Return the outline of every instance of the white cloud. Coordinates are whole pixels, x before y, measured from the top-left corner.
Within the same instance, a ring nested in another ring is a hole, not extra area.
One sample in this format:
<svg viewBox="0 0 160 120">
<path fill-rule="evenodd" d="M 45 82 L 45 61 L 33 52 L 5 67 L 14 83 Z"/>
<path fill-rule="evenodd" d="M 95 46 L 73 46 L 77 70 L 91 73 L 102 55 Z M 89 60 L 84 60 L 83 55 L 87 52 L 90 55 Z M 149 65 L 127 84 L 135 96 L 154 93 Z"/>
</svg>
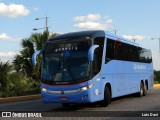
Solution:
<svg viewBox="0 0 160 120">
<path fill-rule="evenodd" d="M 107 18 L 106 23 L 111 24 L 113 22 L 112 19 L 108 19 Z"/>
<path fill-rule="evenodd" d="M 112 28 L 110 27 L 112 26 L 104 23 L 92 22 L 82 22 L 84 23 L 80 23 L 73 25 L 76 27 L 82 29 L 100 29 L 104 30 L 108 28 Z"/>
<path fill-rule="evenodd" d="M 142 40 L 146 38 L 145 36 L 139 35 L 132 35 L 134 36 L 128 35 L 123 35 L 123 37 L 128 39 L 135 40 L 133 39 L 138 40 Z"/>
<path fill-rule="evenodd" d="M 20 42 L 20 38 L 14 38 L 9 36 L 5 33 L 1 33 L 3 34 L 0 34 L 0 40 L 7 41 L 16 42 Z"/>
<path fill-rule="evenodd" d="M 25 16 L 29 14 L 30 12 L 24 5 L 18 4 L 13 4 L 7 5 L 3 3 L 0 3 L 0 16 L 15 17 L 21 16 Z"/>
<path fill-rule="evenodd" d="M 19 53 L 13 52 L 9 51 L 11 52 L 0 52 L 0 57 L 13 57 Z"/>
<path fill-rule="evenodd" d="M 8 37 L 7 34 L 3 33 L 1 34 L 0 35 L 0 40 L 3 39 L 9 39 L 9 35 Z"/>
<path fill-rule="evenodd" d="M 33 9 L 36 13 L 39 9 L 40 8 L 35 7 Z"/>
<path fill-rule="evenodd" d="M 77 16 L 73 18 L 75 22 L 76 21 L 97 21 L 101 19 L 101 15 L 99 14 L 89 14 L 85 16 Z"/>
<path fill-rule="evenodd" d="M 85 16 L 78 16 L 73 18 L 75 22 L 76 21 L 79 23 L 74 24 L 74 27 L 82 29 L 99 29 L 104 30 L 112 28 L 112 21 L 113 23 L 112 19 L 111 19 L 108 17 L 103 16 L 102 18 L 100 14 L 89 14 Z"/>
</svg>

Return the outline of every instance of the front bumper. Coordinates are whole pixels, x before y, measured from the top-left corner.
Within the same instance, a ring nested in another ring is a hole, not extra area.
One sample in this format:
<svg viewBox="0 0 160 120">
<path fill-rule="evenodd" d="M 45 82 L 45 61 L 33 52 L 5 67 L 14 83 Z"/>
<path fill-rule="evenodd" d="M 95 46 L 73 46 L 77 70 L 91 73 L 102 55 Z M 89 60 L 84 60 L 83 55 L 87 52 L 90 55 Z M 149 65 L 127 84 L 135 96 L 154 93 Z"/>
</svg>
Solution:
<svg viewBox="0 0 160 120">
<path fill-rule="evenodd" d="M 45 103 L 85 103 L 94 102 L 93 100 L 93 96 L 92 89 L 88 89 L 88 90 L 76 92 L 77 91 L 68 91 L 68 93 L 66 92 L 65 91 L 60 93 L 61 92 L 56 92 L 52 91 L 48 92 L 41 91 L 42 102 L 43 101 Z"/>
</svg>

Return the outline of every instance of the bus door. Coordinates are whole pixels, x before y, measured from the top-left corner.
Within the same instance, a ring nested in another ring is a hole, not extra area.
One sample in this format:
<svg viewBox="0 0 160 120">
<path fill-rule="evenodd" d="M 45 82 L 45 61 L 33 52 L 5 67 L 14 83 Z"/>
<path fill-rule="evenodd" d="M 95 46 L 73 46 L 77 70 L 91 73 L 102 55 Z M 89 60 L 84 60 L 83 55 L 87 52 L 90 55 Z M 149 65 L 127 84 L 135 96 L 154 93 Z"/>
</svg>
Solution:
<svg viewBox="0 0 160 120">
<path fill-rule="evenodd" d="M 97 45 L 99 45 L 99 47 L 95 49 L 94 56 L 94 60 L 92 65 L 93 67 L 93 71 L 92 75 L 95 76 L 100 73 L 102 65 L 103 50 L 104 46 L 104 42 L 105 38 L 103 37 L 96 37 L 94 40 L 94 44 Z M 99 93 L 100 94 L 101 89 L 102 91 L 101 82 L 97 82 L 96 84 L 98 89 L 94 90 L 94 93 Z M 101 98 L 96 98 L 95 96 L 95 99 L 99 99 Z M 100 77 L 99 75 L 98 77 Z"/>
</svg>

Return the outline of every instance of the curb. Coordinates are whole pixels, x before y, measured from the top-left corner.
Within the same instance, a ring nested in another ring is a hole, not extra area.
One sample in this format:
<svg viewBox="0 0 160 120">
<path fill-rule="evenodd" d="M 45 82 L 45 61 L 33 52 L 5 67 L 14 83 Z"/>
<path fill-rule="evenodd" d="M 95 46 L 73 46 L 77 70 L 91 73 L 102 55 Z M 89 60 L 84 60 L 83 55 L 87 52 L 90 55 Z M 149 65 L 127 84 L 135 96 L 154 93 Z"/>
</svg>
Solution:
<svg viewBox="0 0 160 120">
<path fill-rule="evenodd" d="M 154 88 L 159 87 L 160 87 L 160 84 L 154 84 Z"/>
<path fill-rule="evenodd" d="M 23 96 L 15 97 L 1 98 L 0 99 L 0 103 L 4 103 L 13 102 L 23 101 L 32 100 L 40 99 L 41 95 L 39 94 L 35 95 Z"/>
</svg>

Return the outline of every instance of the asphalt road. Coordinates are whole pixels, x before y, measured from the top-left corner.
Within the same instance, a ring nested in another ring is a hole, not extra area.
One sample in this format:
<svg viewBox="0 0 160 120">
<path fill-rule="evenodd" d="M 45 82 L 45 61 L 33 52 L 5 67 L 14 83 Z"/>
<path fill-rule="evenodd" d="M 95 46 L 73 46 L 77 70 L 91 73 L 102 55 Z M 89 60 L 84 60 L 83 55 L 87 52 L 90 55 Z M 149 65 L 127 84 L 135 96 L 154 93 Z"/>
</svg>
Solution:
<svg viewBox="0 0 160 120">
<path fill-rule="evenodd" d="M 60 104 L 53 104 L 55 103 L 49 104 L 43 104 L 40 99 L 31 101 L 27 101 L 10 103 L 0 103 L 0 111 L 146 111 L 160 111 L 160 88 L 155 88 L 155 89 L 148 91 L 148 92 L 147 96 L 141 97 L 137 97 L 133 95 L 126 96 L 114 99 L 113 99 L 111 104 L 107 107 L 101 107 L 94 104 L 82 104 L 66 108 L 64 107 Z"/>
<path fill-rule="evenodd" d="M 82 114 L 92 111 L 92 114 L 97 114 L 95 113 L 99 111 L 103 112 L 104 111 L 113 112 L 115 115 L 117 111 L 124 111 L 124 114 L 127 110 L 128 112 L 133 111 L 147 111 L 147 112 L 151 111 L 151 112 L 155 111 L 155 114 L 158 110 L 160 112 L 160 88 L 156 88 L 148 92 L 147 96 L 141 97 L 137 97 L 133 95 L 126 96 L 114 99 L 113 99 L 111 104 L 107 107 L 101 107 L 97 105 L 93 104 L 82 104 L 74 106 L 68 107 L 64 107 L 60 104 L 43 104 L 40 99 L 38 100 L 28 101 L 9 103 L 0 103 L 0 110 L 1 112 L 6 111 L 10 111 L 17 112 L 15 111 L 21 112 L 32 111 L 36 111 L 43 112 L 41 111 L 53 113 L 57 111 L 60 112 L 64 111 L 67 112 L 76 112 L 74 111 L 82 112 Z M 160 114 L 158 115 L 160 118 Z"/>
</svg>

